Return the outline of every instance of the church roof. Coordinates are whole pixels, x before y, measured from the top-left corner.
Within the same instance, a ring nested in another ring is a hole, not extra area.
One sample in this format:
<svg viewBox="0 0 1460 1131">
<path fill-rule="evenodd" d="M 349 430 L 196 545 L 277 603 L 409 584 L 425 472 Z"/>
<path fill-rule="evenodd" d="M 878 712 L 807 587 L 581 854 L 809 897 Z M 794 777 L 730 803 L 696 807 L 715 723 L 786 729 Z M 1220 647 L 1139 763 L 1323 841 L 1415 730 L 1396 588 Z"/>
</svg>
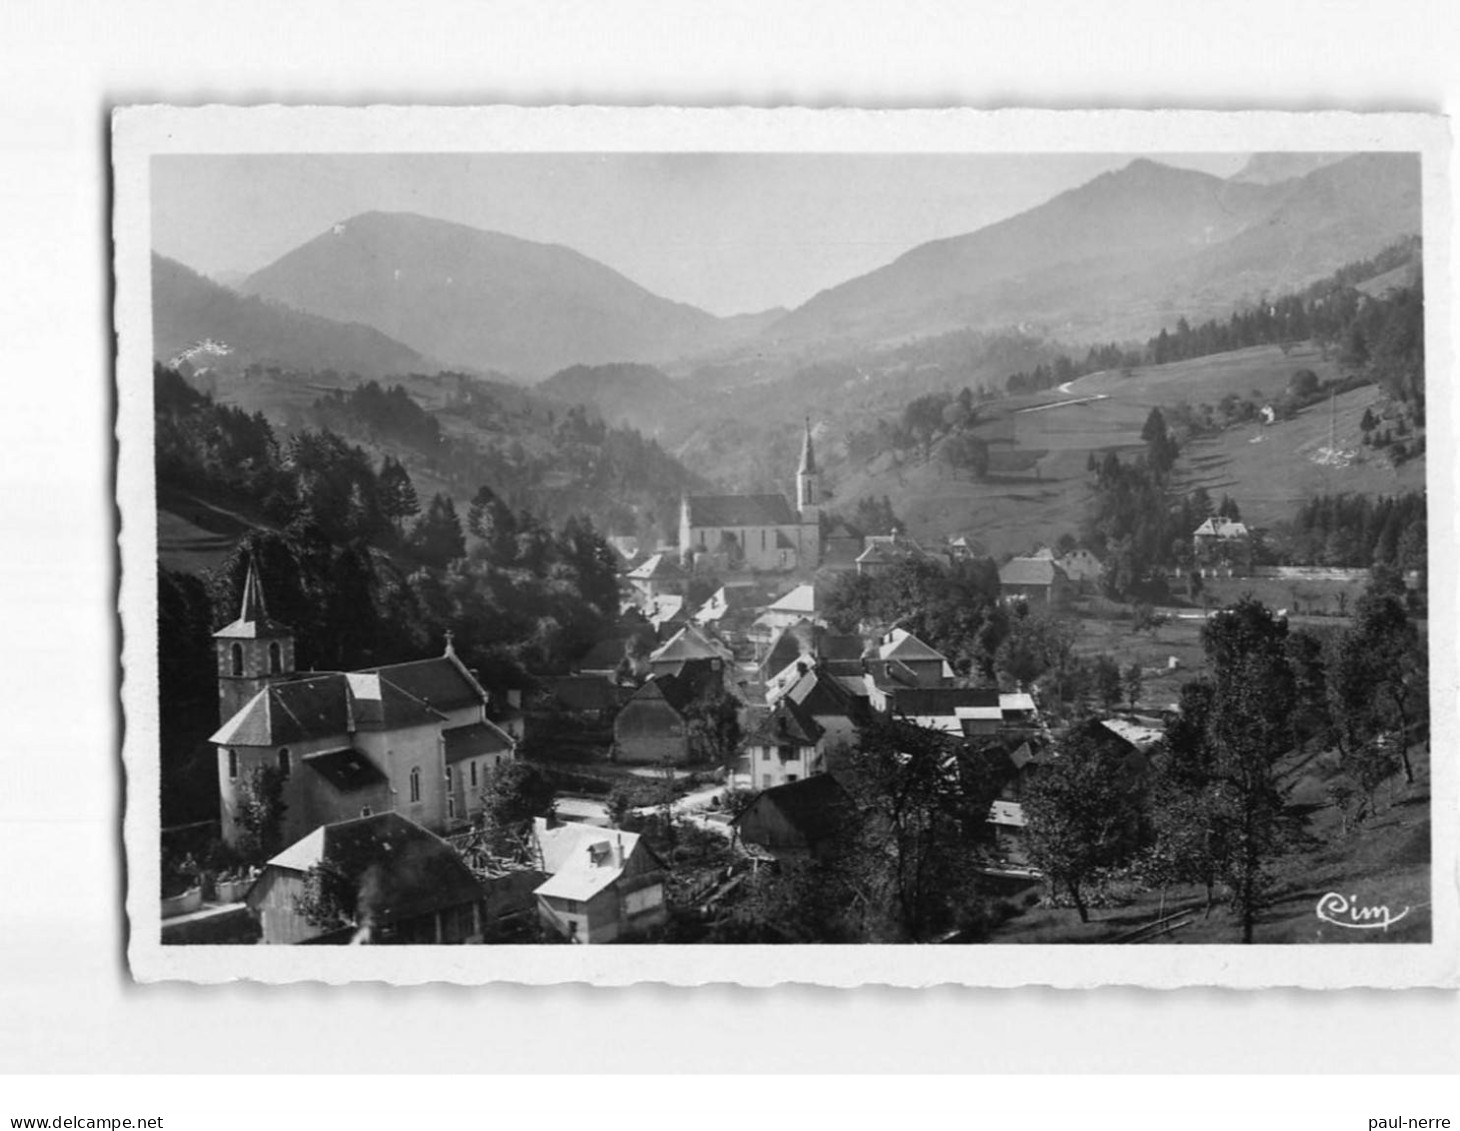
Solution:
<svg viewBox="0 0 1460 1131">
<path fill-rule="evenodd" d="M 303 765 L 317 773 L 339 792 L 351 792 L 379 784 L 387 780 L 383 772 L 361 752 L 349 747 L 321 752 L 304 756 Z"/>
<path fill-rule="evenodd" d="M 443 730 L 445 761 L 447 765 L 453 765 L 465 759 L 490 754 L 496 754 L 510 751 L 512 747 L 511 739 L 495 724 L 484 722 L 477 722 L 467 725 Z"/>
<path fill-rule="evenodd" d="M 801 459 L 798 471 L 802 474 L 813 473 L 817 470 L 813 446 L 811 424 L 808 416 L 806 420 Z"/>
<path fill-rule="evenodd" d="M 690 526 L 711 528 L 794 525 L 799 523 L 799 518 L 793 513 L 787 500 L 780 494 L 689 496 L 687 502 Z"/>
<path fill-rule="evenodd" d="M 443 711 L 485 703 L 485 695 L 452 655 L 355 672 L 315 674 L 274 683 L 259 692 L 212 736 L 211 741 L 221 745 L 276 746 L 336 737 L 343 738 L 357 730 L 390 730 L 442 721 Z"/>
<path fill-rule="evenodd" d="M 213 637 L 223 639 L 254 639 L 288 637 L 292 635 L 292 629 L 269 618 L 267 611 L 262 584 L 253 559 L 250 557 L 240 604 L 239 617 L 215 633 Z"/>
</svg>

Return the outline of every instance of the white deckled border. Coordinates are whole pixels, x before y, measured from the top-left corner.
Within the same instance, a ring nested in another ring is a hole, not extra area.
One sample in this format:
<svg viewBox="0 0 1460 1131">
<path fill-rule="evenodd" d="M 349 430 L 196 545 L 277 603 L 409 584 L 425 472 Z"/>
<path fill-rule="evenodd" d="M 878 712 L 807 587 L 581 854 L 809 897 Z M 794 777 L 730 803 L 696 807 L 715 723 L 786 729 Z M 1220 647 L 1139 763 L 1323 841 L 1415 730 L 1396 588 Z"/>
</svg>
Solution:
<svg viewBox="0 0 1460 1131">
<path fill-rule="evenodd" d="M 1450 142 L 1445 119 L 1414 114 L 1145 111 L 919 111 L 555 108 L 208 108 L 141 107 L 116 112 L 113 133 L 118 412 L 124 743 L 130 965 L 138 981 L 387 982 L 635 983 L 776 985 L 781 983 L 1088 987 L 1102 985 L 1344 988 L 1460 985 L 1460 814 L 1457 766 L 1456 657 L 1457 573 L 1435 569 L 1454 554 L 1455 428 L 1452 355 Z M 1393 945 L 1176 946 L 709 946 L 294 948 L 159 945 L 159 778 L 156 634 L 156 541 L 151 364 L 149 161 L 153 155 L 241 153 L 643 152 L 832 153 L 1242 152 L 1386 150 L 1422 153 L 1427 379 L 1436 397 L 1428 422 L 1432 731 L 1441 755 L 1432 764 L 1432 943 Z"/>
</svg>

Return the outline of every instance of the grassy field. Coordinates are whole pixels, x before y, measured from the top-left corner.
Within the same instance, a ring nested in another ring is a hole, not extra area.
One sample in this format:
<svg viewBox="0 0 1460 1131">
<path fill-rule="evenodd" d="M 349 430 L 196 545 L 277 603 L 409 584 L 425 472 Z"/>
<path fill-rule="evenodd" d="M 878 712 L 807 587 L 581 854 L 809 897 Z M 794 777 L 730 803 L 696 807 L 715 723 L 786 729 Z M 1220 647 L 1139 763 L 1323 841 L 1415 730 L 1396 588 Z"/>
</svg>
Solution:
<svg viewBox="0 0 1460 1131">
<path fill-rule="evenodd" d="M 1139 433 L 1152 406 L 1217 404 L 1228 392 L 1261 402 L 1278 397 L 1296 369 L 1310 368 L 1324 381 L 1338 374 L 1311 346 L 1284 353 L 1273 345 L 1153 367 L 1093 374 L 1072 382 L 1068 389 L 998 402 L 986 430 L 993 443 L 993 473 L 983 482 L 955 478 L 937 461 L 878 459 L 835 484 L 839 498 L 887 495 L 914 535 L 935 542 L 946 535 L 967 534 L 996 555 L 1023 552 L 1079 528 L 1090 495 L 1086 464 L 1090 451 L 1132 455 L 1144 449 Z M 1361 446 L 1359 423 L 1365 409 L 1380 399 L 1379 389 L 1369 387 L 1338 396 L 1335 405 L 1337 447 L 1356 453 L 1354 461 L 1343 468 L 1316 463 L 1315 456 L 1330 443 L 1330 406 L 1327 401 L 1307 407 L 1292 420 L 1269 426 L 1247 425 L 1189 443 L 1177 465 L 1175 489 L 1188 492 L 1201 485 L 1216 496 L 1233 495 L 1250 524 L 1267 525 L 1290 517 L 1298 502 L 1320 492 L 1393 493 L 1424 488 L 1424 459 L 1414 460 L 1397 470 Z"/>
<path fill-rule="evenodd" d="M 158 560 L 161 565 L 172 570 L 196 573 L 216 567 L 226 558 L 240 538 L 252 528 L 252 524 L 240 515 L 165 485 L 159 488 L 157 503 L 158 542 Z"/>
<path fill-rule="evenodd" d="M 1292 853 L 1273 862 L 1273 890 L 1255 931 L 1256 944 L 1318 943 L 1325 944 L 1424 943 L 1431 939 L 1431 884 L 1429 756 L 1421 745 L 1411 749 L 1417 781 L 1407 786 L 1400 775 L 1380 790 L 1376 815 L 1350 828 L 1325 794 L 1325 782 L 1336 772 L 1332 754 L 1293 760 L 1287 775 L 1290 811 L 1302 821 L 1301 842 Z M 1040 888 L 1028 885 L 1008 892 L 1005 906 L 1015 913 L 989 940 L 996 943 L 1109 943 L 1163 915 L 1185 910 L 1191 912 L 1194 923 L 1154 941 L 1158 944 L 1192 945 L 1240 943 L 1240 922 L 1221 902 L 1206 916 L 1204 889 L 1176 886 L 1163 891 L 1113 881 L 1101 897 L 1089 923 L 1081 924 L 1075 910 L 1039 905 Z M 1346 929 L 1321 921 L 1315 913 L 1319 899 L 1330 891 L 1355 896 L 1362 905 L 1387 905 L 1395 916 L 1406 907 L 1410 912 L 1386 931 Z"/>
</svg>

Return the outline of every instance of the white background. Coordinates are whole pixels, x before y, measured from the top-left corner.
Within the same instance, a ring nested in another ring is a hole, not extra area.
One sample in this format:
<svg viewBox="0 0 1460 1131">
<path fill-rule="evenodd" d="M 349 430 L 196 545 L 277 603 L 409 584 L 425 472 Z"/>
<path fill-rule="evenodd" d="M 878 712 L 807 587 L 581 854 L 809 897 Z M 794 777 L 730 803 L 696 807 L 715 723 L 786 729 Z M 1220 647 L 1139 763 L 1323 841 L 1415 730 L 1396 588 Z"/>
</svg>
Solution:
<svg viewBox="0 0 1460 1131">
<path fill-rule="evenodd" d="M 54 1071 L 810 1070 L 833 1071 L 1453 1071 L 1460 1062 L 1460 1004 L 1452 993 L 1146 992 L 637 989 L 133 987 L 122 958 L 115 579 L 106 115 L 112 105 L 151 101 L 687 104 L 1401 109 L 1451 111 L 1460 90 L 1455 5 L 1437 2 L 1073 3 L 728 4 L 446 3 L 67 4 L 11 1 L 0 9 L 0 409 L 0 680 L 7 725 L 0 738 L 0 1069 Z M 1452 375 L 1431 373 L 1437 391 Z"/>
</svg>

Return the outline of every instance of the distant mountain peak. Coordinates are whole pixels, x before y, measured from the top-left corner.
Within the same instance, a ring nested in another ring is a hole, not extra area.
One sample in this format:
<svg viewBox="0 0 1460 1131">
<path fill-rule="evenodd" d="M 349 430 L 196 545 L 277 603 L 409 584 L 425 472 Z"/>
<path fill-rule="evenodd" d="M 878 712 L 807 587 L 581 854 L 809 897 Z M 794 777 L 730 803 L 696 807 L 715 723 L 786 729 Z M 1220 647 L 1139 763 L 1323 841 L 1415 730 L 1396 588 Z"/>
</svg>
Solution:
<svg viewBox="0 0 1460 1131">
<path fill-rule="evenodd" d="M 1352 154 L 1342 152 L 1269 152 L 1252 154 L 1240 170 L 1229 178 L 1232 182 L 1269 185 L 1305 176 L 1317 170 L 1344 160 Z"/>
</svg>

